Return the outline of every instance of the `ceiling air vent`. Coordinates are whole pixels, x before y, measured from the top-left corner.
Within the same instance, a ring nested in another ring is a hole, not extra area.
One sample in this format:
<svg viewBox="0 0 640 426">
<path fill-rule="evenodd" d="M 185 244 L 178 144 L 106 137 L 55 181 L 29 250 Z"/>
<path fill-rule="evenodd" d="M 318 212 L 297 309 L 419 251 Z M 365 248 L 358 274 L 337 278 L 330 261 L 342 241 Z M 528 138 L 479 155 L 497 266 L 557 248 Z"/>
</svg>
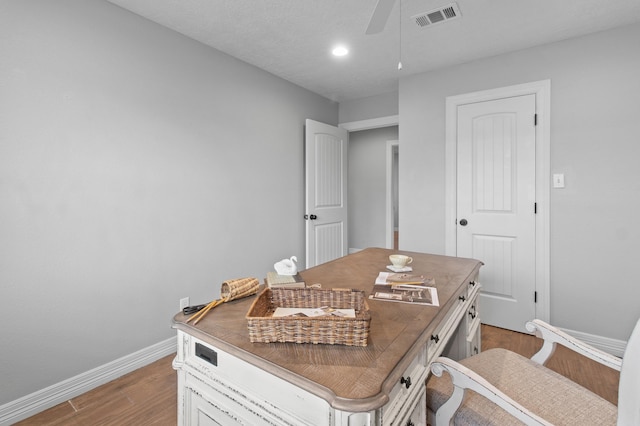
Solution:
<svg viewBox="0 0 640 426">
<path fill-rule="evenodd" d="M 421 28 L 427 27 L 433 25 L 454 19 L 459 18 L 461 14 L 457 3 L 454 2 L 439 8 L 412 16 L 411 19 Z"/>
</svg>

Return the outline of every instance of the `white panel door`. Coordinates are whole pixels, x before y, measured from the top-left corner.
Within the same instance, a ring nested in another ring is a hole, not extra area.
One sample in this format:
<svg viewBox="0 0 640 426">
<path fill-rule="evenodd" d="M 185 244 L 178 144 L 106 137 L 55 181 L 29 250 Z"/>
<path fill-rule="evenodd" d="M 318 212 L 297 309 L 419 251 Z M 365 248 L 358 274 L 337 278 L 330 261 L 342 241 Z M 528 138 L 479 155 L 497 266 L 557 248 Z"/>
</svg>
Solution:
<svg viewBox="0 0 640 426">
<path fill-rule="evenodd" d="M 535 183 L 535 95 L 525 95 L 458 106 L 457 153 L 457 256 L 475 258 L 485 263 L 480 272 L 480 281 L 483 287 L 480 300 L 482 322 L 499 327 L 525 332 L 524 323 L 535 317 Z"/>
<path fill-rule="evenodd" d="M 306 230 L 306 267 L 308 268 L 346 255 L 348 250 L 347 213 L 347 152 L 348 134 L 346 130 L 315 121 L 307 119 L 305 134 L 305 176 L 306 204 L 305 208 Z"/>
</svg>

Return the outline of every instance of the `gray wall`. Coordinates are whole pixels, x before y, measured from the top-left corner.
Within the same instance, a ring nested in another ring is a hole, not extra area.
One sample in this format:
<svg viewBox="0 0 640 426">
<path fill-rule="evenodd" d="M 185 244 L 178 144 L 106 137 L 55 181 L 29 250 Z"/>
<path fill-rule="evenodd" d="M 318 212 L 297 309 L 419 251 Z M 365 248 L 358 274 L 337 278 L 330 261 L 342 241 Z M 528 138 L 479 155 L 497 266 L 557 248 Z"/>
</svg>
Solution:
<svg viewBox="0 0 640 426">
<path fill-rule="evenodd" d="M 0 244 L 0 294 L 2 299 L 0 345 L 0 405 L 171 337 L 170 319 L 178 310 L 178 299 L 189 295 L 192 302 L 204 302 L 218 297 L 222 280 L 247 276 L 264 277 L 275 261 L 293 255 L 304 260 L 303 185 L 303 129 L 305 117 L 335 125 L 339 122 L 337 104 L 109 4 L 98 0 L 18 1 L 0 2 Z"/>
<path fill-rule="evenodd" d="M 371 247 L 386 247 L 386 225 L 387 141 L 398 139 L 398 126 L 387 127 L 369 130 L 349 132 L 349 155 L 348 182 L 349 248 L 360 249 Z"/>
<path fill-rule="evenodd" d="M 400 81 L 400 137 L 402 152 L 400 159 L 400 245 L 403 249 L 440 253 L 445 252 L 445 100 L 447 96 L 547 79 L 551 79 L 551 173 L 565 173 L 566 189 L 551 189 L 550 221 L 551 281 L 551 321 L 559 327 L 626 341 L 640 313 L 640 291 L 636 281 L 636 266 L 640 258 L 640 228 L 635 225 L 635 213 L 640 210 L 640 119 L 640 48 L 640 24 L 605 32 L 404 78 Z"/>
<path fill-rule="evenodd" d="M 370 119 L 398 115 L 398 91 L 389 93 L 386 93 L 374 96 L 341 102 L 339 108 L 339 122 L 344 123 Z"/>
<path fill-rule="evenodd" d="M 551 193 L 551 320 L 560 326 L 625 341 L 640 310 L 634 269 L 639 257 L 639 232 L 632 219 L 640 206 L 640 143 L 640 78 L 639 25 L 632 26 L 402 79 L 399 106 L 394 94 L 344 102 L 339 109 L 334 103 L 101 1 L 91 0 L 5 0 L 0 3 L 0 294 L 4 302 L 0 317 L 5 326 L 0 336 L 0 405 L 173 336 L 170 321 L 182 296 L 199 303 L 218 296 L 220 281 L 239 276 L 263 276 L 275 260 L 295 254 L 304 259 L 302 140 L 304 117 L 334 124 L 400 114 L 400 228 L 402 249 L 444 253 L 444 104 L 446 96 L 550 78 L 552 82 L 552 172 L 565 172 L 567 187 Z"/>
</svg>

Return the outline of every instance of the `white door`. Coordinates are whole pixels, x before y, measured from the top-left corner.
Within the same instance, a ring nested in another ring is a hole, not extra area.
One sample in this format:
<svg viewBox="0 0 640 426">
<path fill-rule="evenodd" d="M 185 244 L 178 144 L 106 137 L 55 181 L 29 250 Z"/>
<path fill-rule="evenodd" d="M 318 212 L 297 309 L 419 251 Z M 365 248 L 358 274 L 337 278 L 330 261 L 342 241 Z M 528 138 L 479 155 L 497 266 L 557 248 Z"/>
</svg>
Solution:
<svg viewBox="0 0 640 426">
<path fill-rule="evenodd" d="M 524 323 L 535 317 L 536 264 L 535 201 L 536 189 L 535 110 L 536 96 L 532 94 L 468 104 L 457 106 L 457 256 L 479 259 L 484 263 L 480 273 L 482 288 L 480 307 L 482 322 L 494 326 L 525 332 Z"/>
<path fill-rule="evenodd" d="M 347 152 L 348 134 L 346 130 L 315 121 L 307 119 L 305 134 L 305 178 L 306 204 L 305 208 L 306 230 L 306 267 L 308 268 L 346 255 L 348 251 L 347 212 Z"/>
</svg>

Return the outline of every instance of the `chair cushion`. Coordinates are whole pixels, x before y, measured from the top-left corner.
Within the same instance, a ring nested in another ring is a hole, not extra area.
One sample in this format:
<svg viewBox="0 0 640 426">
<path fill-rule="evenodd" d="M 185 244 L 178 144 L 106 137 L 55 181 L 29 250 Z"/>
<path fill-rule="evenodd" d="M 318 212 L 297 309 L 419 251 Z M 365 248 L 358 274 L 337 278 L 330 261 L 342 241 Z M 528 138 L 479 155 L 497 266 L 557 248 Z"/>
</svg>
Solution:
<svg viewBox="0 0 640 426">
<path fill-rule="evenodd" d="M 616 425 L 617 407 L 604 399 L 563 376 L 518 354 L 504 349 L 491 349 L 459 362 L 481 376 L 534 413 L 555 425 Z M 473 391 L 467 390 L 461 406 L 454 417 L 454 425 L 518 425 L 523 424 L 492 402 Z M 427 408 L 434 413 L 451 395 L 453 388 L 449 374 L 445 372 L 440 378 L 433 375 L 427 380 Z"/>
</svg>

